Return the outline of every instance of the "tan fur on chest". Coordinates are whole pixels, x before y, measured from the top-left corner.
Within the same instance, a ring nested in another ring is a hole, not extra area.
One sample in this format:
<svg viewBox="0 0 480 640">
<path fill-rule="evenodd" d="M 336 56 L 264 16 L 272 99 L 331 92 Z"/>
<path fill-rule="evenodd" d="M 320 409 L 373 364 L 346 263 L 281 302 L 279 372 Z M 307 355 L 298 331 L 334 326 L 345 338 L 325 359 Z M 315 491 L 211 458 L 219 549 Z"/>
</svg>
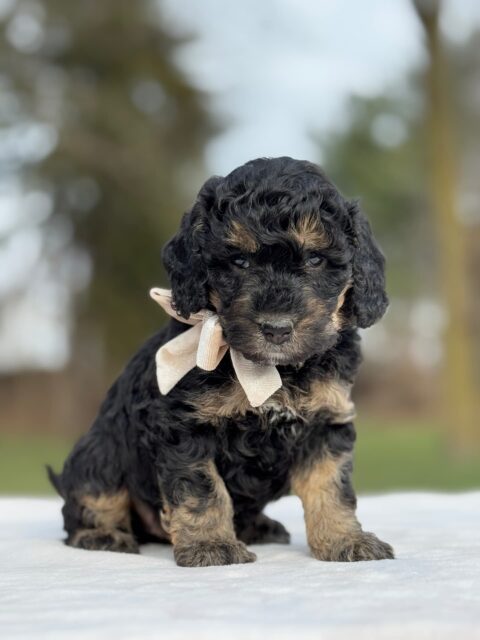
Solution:
<svg viewBox="0 0 480 640">
<path fill-rule="evenodd" d="M 256 414 L 261 417 L 267 414 L 275 413 L 286 418 L 308 421 L 316 414 L 322 411 L 330 412 L 332 422 L 341 424 L 352 420 L 355 415 L 354 405 L 350 398 L 350 385 L 333 379 L 328 380 L 314 380 L 307 391 L 293 387 L 283 387 L 274 394 L 262 405 L 256 408 L 251 407 L 239 382 L 233 381 L 224 385 L 218 389 L 199 392 L 189 402 L 194 408 L 196 416 L 199 421 L 219 424 L 226 418 L 242 418 L 248 413 Z"/>
</svg>

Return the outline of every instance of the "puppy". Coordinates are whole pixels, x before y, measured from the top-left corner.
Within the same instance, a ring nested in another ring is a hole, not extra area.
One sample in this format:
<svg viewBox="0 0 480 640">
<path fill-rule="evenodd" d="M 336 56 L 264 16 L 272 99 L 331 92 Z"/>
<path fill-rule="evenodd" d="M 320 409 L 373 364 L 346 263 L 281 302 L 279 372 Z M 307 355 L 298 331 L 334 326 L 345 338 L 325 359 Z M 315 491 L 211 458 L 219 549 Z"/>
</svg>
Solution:
<svg viewBox="0 0 480 640">
<path fill-rule="evenodd" d="M 284 157 L 250 161 L 225 177 L 211 177 L 201 189 L 191 209 L 185 213 L 178 234 L 165 246 L 163 258 L 171 283 L 174 308 L 183 321 L 203 308 L 217 314 L 227 345 L 253 363 L 277 367 L 282 386 L 257 408 L 250 404 L 227 353 L 212 372 L 193 367 L 166 395 L 161 395 L 156 378 L 155 354 L 160 347 L 190 328 L 174 318 L 139 350 L 109 391 L 89 432 L 77 443 L 58 477 L 49 469 L 50 479 L 65 501 L 63 509 L 66 543 L 72 547 L 137 553 L 141 542 L 154 540 L 172 543 L 176 564 L 190 567 L 252 562 L 256 557 L 245 545 L 290 541 L 285 527 L 262 513 L 267 503 L 291 492 L 299 496 L 303 504 L 309 546 L 314 557 L 326 561 L 354 561 L 393 558 L 393 549 L 371 533 L 364 532 L 355 515 L 356 499 L 351 480 L 355 434 L 350 390 L 361 359 L 358 329 L 372 325 L 384 314 L 388 303 L 385 291 L 384 258 L 357 203 L 345 200 L 317 165 Z"/>
</svg>

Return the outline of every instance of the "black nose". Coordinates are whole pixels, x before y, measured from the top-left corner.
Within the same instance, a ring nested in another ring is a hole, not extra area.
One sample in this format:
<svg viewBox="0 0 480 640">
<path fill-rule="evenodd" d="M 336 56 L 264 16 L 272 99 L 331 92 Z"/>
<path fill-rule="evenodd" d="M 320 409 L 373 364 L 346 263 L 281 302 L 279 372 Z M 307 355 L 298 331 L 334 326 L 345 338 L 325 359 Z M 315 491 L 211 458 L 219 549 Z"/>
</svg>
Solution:
<svg viewBox="0 0 480 640">
<path fill-rule="evenodd" d="M 270 322 L 262 323 L 260 326 L 262 332 L 266 339 L 267 340 L 275 344 L 282 344 L 289 340 L 291 336 L 292 332 L 292 323 L 283 321 L 276 323 Z"/>
</svg>

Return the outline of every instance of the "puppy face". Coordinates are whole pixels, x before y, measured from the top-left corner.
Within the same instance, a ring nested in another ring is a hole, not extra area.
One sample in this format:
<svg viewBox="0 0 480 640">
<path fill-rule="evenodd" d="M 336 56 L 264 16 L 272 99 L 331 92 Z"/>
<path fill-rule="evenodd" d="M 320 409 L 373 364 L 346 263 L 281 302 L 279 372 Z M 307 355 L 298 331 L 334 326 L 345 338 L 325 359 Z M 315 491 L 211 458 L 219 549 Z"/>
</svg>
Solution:
<svg viewBox="0 0 480 640">
<path fill-rule="evenodd" d="M 268 364 L 297 364 L 316 354 L 321 354 L 336 343 L 340 331 L 349 326 L 368 326 L 382 315 L 387 304 L 384 288 L 383 257 L 374 242 L 368 223 L 355 204 L 347 203 L 317 166 L 287 158 L 253 160 L 224 178 L 213 177 L 202 188 L 193 207 L 183 218 L 181 230 L 165 249 L 164 260 L 171 279 L 175 305 L 183 316 L 208 306 L 217 310 L 228 343 L 253 361 Z"/>
<path fill-rule="evenodd" d="M 228 343 L 253 361 L 271 364 L 295 364 L 305 360 L 314 353 L 321 353 L 334 344 L 338 331 L 342 325 L 341 310 L 351 279 L 351 250 L 342 231 L 333 233 L 330 225 L 322 220 L 321 212 L 313 213 L 300 206 L 292 209 L 275 205 L 273 197 L 270 206 L 257 202 L 257 215 L 246 211 L 229 218 L 227 226 L 220 225 L 212 235 L 216 239 L 209 248 L 207 261 L 212 301 L 218 312 Z"/>
</svg>

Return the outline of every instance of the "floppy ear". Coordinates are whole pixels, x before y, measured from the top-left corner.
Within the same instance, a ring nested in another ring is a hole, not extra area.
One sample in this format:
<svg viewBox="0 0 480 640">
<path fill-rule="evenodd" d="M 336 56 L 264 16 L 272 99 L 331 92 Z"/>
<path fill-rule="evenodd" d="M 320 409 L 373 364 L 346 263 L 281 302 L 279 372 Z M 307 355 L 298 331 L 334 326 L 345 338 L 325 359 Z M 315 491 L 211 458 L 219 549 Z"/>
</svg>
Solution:
<svg viewBox="0 0 480 640">
<path fill-rule="evenodd" d="M 360 209 L 357 201 L 347 203 L 347 207 L 351 217 L 354 247 L 353 266 L 353 290 L 352 295 L 353 309 L 358 327 L 363 328 L 371 326 L 382 317 L 388 307 L 388 300 L 385 288 L 385 259 L 374 238 L 369 222 Z"/>
<path fill-rule="evenodd" d="M 179 314 L 186 318 L 208 305 L 207 269 L 202 256 L 201 238 L 206 222 L 206 218 L 215 200 L 215 188 L 222 179 L 214 175 L 203 185 L 191 209 L 184 214 L 179 231 L 165 246 L 163 252 L 163 261 L 171 283 L 173 301 L 173 305 Z"/>
</svg>

